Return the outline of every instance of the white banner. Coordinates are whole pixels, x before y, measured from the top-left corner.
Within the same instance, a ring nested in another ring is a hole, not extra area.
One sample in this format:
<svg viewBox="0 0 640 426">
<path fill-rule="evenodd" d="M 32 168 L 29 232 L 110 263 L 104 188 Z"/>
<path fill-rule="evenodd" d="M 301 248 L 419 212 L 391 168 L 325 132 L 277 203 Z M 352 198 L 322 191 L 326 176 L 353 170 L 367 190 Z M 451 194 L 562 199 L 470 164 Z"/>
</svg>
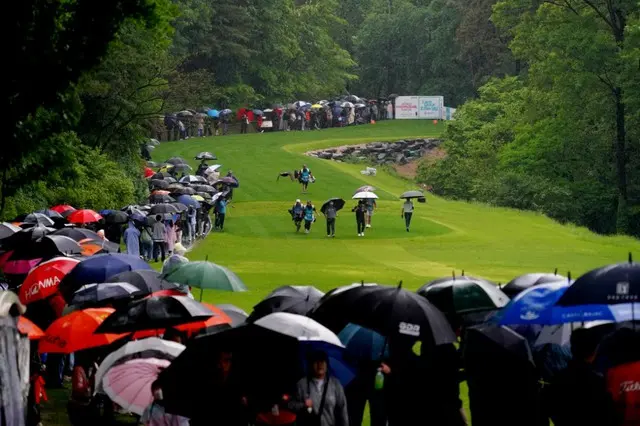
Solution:
<svg viewBox="0 0 640 426">
<path fill-rule="evenodd" d="M 396 98 L 395 104 L 396 114 L 395 119 L 435 119 L 439 120 L 444 118 L 444 100 L 443 96 L 401 96 Z"/>
</svg>

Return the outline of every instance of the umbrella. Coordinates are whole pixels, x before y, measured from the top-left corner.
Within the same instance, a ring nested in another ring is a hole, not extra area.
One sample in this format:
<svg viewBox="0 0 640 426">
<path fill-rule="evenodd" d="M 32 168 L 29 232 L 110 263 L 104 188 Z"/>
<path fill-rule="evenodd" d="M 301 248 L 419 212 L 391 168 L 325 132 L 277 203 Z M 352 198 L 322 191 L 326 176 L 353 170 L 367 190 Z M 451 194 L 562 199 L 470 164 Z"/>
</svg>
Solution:
<svg viewBox="0 0 640 426">
<path fill-rule="evenodd" d="M 90 284 L 83 286 L 75 292 L 69 304 L 77 306 L 105 304 L 103 303 L 116 300 L 126 299 L 145 294 L 135 286 L 124 282 L 109 282 L 111 283 Z"/>
<path fill-rule="evenodd" d="M 210 166 L 204 171 L 205 175 L 208 175 L 213 173 L 220 169 L 223 166 L 221 165 L 218 164 Z"/>
<path fill-rule="evenodd" d="M 177 211 L 177 213 L 181 213 L 188 210 L 188 207 L 185 205 L 181 203 L 177 202 L 173 203 L 171 203 L 171 206 L 175 207 Z"/>
<path fill-rule="evenodd" d="M 142 415 L 144 411 L 153 401 L 153 397 L 151 385 L 158 377 L 161 371 L 170 365 L 170 361 L 151 358 L 144 359 L 132 359 L 120 365 L 114 366 L 103 375 L 102 388 L 109 398 L 124 409 L 138 415 Z"/>
<path fill-rule="evenodd" d="M 13 258 L 17 253 L 12 251 L 7 261 L 3 264 L 1 268 L 5 275 L 25 275 L 29 273 L 29 271 L 41 262 L 43 258 L 16 259 Z"/>
<path fill-rule="evenodd" d="M 368 185 L 365 185 L 360 187 L 355 191 L 354 195 L 355 194 L 362 192 L 375 192 L 376 190 L 376 188 L 372 186 Z"/>
<path fill-rule="evenodd" d="M 150 215 L 165 214 L 174 214 L 179 213 L 178 209 L 172 204 L 157 204 L 153 206 L 152 207 L 150 211 Z"/>
<path fill-rule="evenodd" d="M 14 225 L 10 223 L 4 222 L 0 224 L 0 240 L 8 237 L 22 230 L 21 228 Z"/>
<path fill-rule="evenodd" d="M 483 280 L 456 280 L 450 279 L 449 281 L 423 286 L 416 292 L 424 297 L 444 313 L 449 315 L 456 314 L 461 314 L 498 309 L 503 307 L 509 302 L 509 298 L 496 286 Z"/>
<path fill-rule="evenodd" d="M 149 199 L 150 203 L 155 204 L 170 203 L 175 201 L 176 200 L 167 195 L 158 194 L 154 194 L 149 197 Z"/>
<path fill-rule="evenodd" d="M 207 115 L 210 117 L 214 118 L 218 118 L 220 114 L 220 112 L 218 110 L 212 109 L 208 111 L 207 110 Z"/>
<path fill-rule="evenodd" d="M 159 272 L 151 270 L 133 270 L 119 273 L 109 278 L 106 282 L 111 283 L 116 283 L 121 282 L 128 283 L 134 286 L 142 292 L 146 294 L 150 294 L 158 291 L 167 290 L 175 290 L 179 287 L 172 283 L 162 279 Z"/>
<path fill-rule="evenodd" d="M 311 108 L 314 109 L 322 109 L 323 107 L 323 105 L 321 104 L 315 104 L 311 105 Z"/>
<path fill-rule="evenodd" d="M 179 196 L 184 195 L 192 195 L 196 193 L 196 189 L 189 187 L 179 187 L 172 189 L 172 194 L 177 197 L 175 198 L 179 200 Z"/>
<path fill-rule="evenodd" d="M 45 333 L 34 323 L 30 320 L 23 316 L 19 316 L 17 324 L 18 331 L 22 334 L 27 336 L 28 340 L 38 340 L 44 337 Z"/>
<path fill-rule="evenodd" d="M 97 333 L 107 333 L 130 332 L 142 330 L 150 330 L 171 327 L 192 322 L 203 321 L 213 316 L 214 312 L 200 303 L 186 296 L 164 296 L 162 297 L 151 297 L 132 302 L 127 307 L 118 310 L 108 317 L 97 330 Z"/>
<path fill-rule="evenodd" d="M 167 180 L 172 179 L 176 180 L 172 176 L 168 171 L 160 171 L 156 173 L 151 177 L 151 180 Z M 166 165 L 163 169 L 167 167 Z"/>
<path fill-rule="evenodd" d="M 56 231 L 51 235 L 59 235 L 68 237 L 78 242 L 88 239 L 101 239 L 101 237 L 95 232 L 85 228 L 74 228 L 70 227 L 68 228 L 64 228 Z"/>
<path fill-rule="evenodd" d="M 257 116 L 263 116 L 264 114 L 264 112 L 262 110 L 258 109 L 254 109 L 252 112 Z"/>
<path fill-rule="evenodd" d="M 216 160 L 217 158 L 214 153 L 208 152 L 200 152 L 200 153 L 196 155 L 195 159 L 198 160 Z"/>
<path fill-rule="evenodd" d="M 152 178 L 155 174 L 154 170 L 149 167 L 145 167 L 143 173 L 144 178 Z M 147 148 L 156 148 L 150 146 Z"/>
<path fill-rule="evenodd" d="M 174 166 L 178 164 L 187 164 L 187 162 L 184 158 L 176 156 L 177 157 L 173 157 L 165 161 L 166 164 L 174 165 Z"/>
<path fill-rule="evenodd" d="M 598 305 L 619 304 L 640 301 L 640 263 L 633 263 L 630 258 L 628 262 L 611 265 L 593 270 L 579 277 L 558 302 L 558 306 Z"/>
<path fill-rule="evenodd" d="M 94 334 L 97 328 L 108 316 L 115 311 L 111 308 L 91 308 L 73 312 L 54 321 L 47 329 L 44 336 L 39 345 L 39 353 L 63 353 L 67 354 L 90 348 L 109 345 L 127 334 Z"/>
<path fill-rule="evenodd" d="M 127 223 L 129 219 L 128 215 L 124 212 L 120 211 L 115 211 L 105 216 L 105 223 L 110 224 L 123 224 Z"/>
<path fill-rule="evenodd" d="M 40 247 L 39 253 L 44 257 L 53 257 L 52 255 L 62 254 L 67 255 L 77 255 L 81 253 L 81 247 L 75 240 L 69 237 L 60 235 L 47 235 L 41 239 L 39 243 Z"/>
<path fill-rule="evenodd" d="M 163 190 L 155 190 L 150 194 L 153 195 L 169 195 L 170 193 L 169 191 Z"/>
<path fill-rule="evenodd" d="M 182 195 L 177 198 L 178 202 L 185 205 L 189 207 L 200 208 L 199 202 L 195 200 L 195 199 L 188 195 Z"/>
<path fill-rule="evenodd" d="M 214 182 L 211 184 L 214 186 L 221 183 L 227 185 L 231 187 L 236 188 L 239 186 L 237 179 L 235 177 L 227 176 Z"/>
<path fill-rule="evenodd" d="M 568 282 L 567 278 L 556 274 L 544 273 L 529 273 L 516 277 L 500 289 L 510 297 L 514 297 L 521 292 L 533 286 L 547 283 L 560 282 Z"/>
<path fill-rule="evenodd" d="M 356 193 L 352 198 L 353 199 L 378 199 L 378 197 L 375 193 L 371 192 L 358 192 L 360 193 Z"/>
<path fill-rule="evenodd" d="M 564 282 L 562 283 L 556 282 L 554 283 L 541 284 L 525 290 L 514 297 L 507 306 L 500 311 L 495 318 L 496 322 L 501 325 L 547 324 L 554 324 L 553 310 L 553 306 L 568 288 L 568 283 Z"/>
<path fill-rule="evenodd" d="M 350 102 L 343 102 L 341 105 L 342 108 L 353 108 L 354 106 L 354 104 Z"/>
<path fill-rule="evenodd" d="M 373 330 L 388 338 L 393 337 L 399 337 L 426 342 L 431 342 L 436 345 L 454 343 L 457 339 L 446 318 L 438 309 L 421 296 L 398 287 L 374 285 L 354 285 L 328 293 L 308 315 L 331 329 L 340 331 L 350 322 Z"/>
<path fill-rule="evenodd" d="M 151 182 L 152 187 L 158 189 L 166 189 L 168 188 L 170 184 L 166 181 L 161 179 L 152 179 Z"/>
<path fill-rule="evenodd" d="M 181 183 L 189 184 L 196 183 L 202 183 L 207 184 L 207 182 L 205 178 L 201 176 L 193 175 L 188 175 L 183 177 L 178 181 Z"/>
<path fill-rule="evenodd" d="M 312 286 L 283 286 L 276 289 L 264 298 L 261 302 L 254 306 L 253 311 L 247 321 L 253 322 L 270 314 L 276 312 L 285 312 L 303 315 L 307 314 L 325 294 Z"/>
<path fill-rule="evenodd" d="M 50 210 L 56 211 L 57 212 L 61 214 L 65 212 L 73 211 L 77 210 L 75 208 L 69 205 L 63 204 L 61 205 L 57 205 L 50 208 Z"/>
<path fill-rule="evenodd" d="M 38 214 L 42 214 L 54 220 L 55 223 L 56 219 L 60 220 L 64 219 L 64 216 L 58 212 L 54 210 L 48 209 L 43 209 L 33 212 Z"/>
<path fill-rule="evenodd" d="M 360 361 L 380 361 L 388 356 L 388 347 L 386 344 L 386 339 L 378 333 L 370 329 L 350 323 L 337 335 L 346 348 L 346 355 L 348 359 L 356 363 Z"/>
<path fill-rule="evenodd" d="M 25 216 L 23 220 L 18 220 L 18 222 L 28 223 L 27 224 L 41 225 L 46 227 L 54 225 L 54 221 L 49 217 L 41 213 L 32 213 Z"/>
<path fill-rule="evenodd" d="M 84 209 L 75 211 L 68 216 L 67 215 L 67 220 L 71 223 L 82 224 L 93 223 L 97 222 L 102 219 L 101 215 L 94 211 L 89 209 Z"/>
<path fill-rule="evenodd" d="M 231 328 L 232 320 L 223 310 L 213 305 L 206 303 L 201 303 L 212 311 L 214 315 L 205 320 L 183 324 L 174 327 L 179 331 L 184 332 L 191 337 L 197 334 L 208 334 Z"/>
<path fill-rule="evenodd" d="M 419 198 L 423 198 L 424 196 L 423 192 L 421 191 L 417 191 L 413 190 L 415 191 L 408 191 L 403 193 L 399 198 L 404 199 Z"/>
<path fill-rule="evenodd" d="M 42 263 L 31 270 L 20 287 L 20 301 L 26 305 L 36 301 L 45 299 L 58 291 L 58 286 L 61 280 L 81 261 L 67 257 L 57 257 L 46 262 Z"/>
<path fill-rule="evenodd" d="M 140 270 L 149 270 L 152 268 L 137 256 L 127 254 L 113 253 L 96 255 L 83 260 L 68 274 L 64 277 L 60 283 L 60 291 L 67 301 L 73 297 L 73 293 L 85 284 L 100 283 L 104 282 L 116 274 L 127 271 Z"/>
<path fill-rule="evenodd" d="M 185 345 L 155 337 L 151 337 L 140 340 L 130 341 L 117 350 L 111 353 L 103 360 L 98 369 L 95 376 L 96 389 L 95 392 L 102 390 L 102 379 L 109 369 L 114 366 L 122 364 L 133 359 L 142 359 L 153 358 L 171 361 L 179 356 L 185 349 Z"/>
<path fill-rule="evenodd" d="M 331 198 L 324 203 L 321 208 L 321 212 L 324 213 L 327 207 L 328 209 L 329 203 L 333 202 L 333 205 L 336 210 L 336 211 L 341 210 L 344 206 L 346 201 L 340 198 Z"/>
<path fill-rule="evenodd" d="M 81 248 L 81 254 L 84 256 L 92 256 L 97 254 L 108 253 L 117 253 L 120 248 L 119 244 L 112 242 L 106 240 L 101 238 L 88 238 L 78 242 Z"/>
<path fill-rule="evenodd" d="M 154 161 L 146 161 L 146 166 L 149 167 L 153 168 L 157 168 L 162 166 L 162 164 Z"/>
<path fill-rule="evenodd" d="M 212 199 L 212 195 L 206 192 L 197 192 L 195 196 L 194 194 L 192 197 L 197 200 L 200 201 L 209 201 Z M 200 198 L 195 198 L 198 197 Z"/>
<path fill-rule="evenodd" d="M 231 325 L 234 327 L 244 324 L 249 315 L 245 311 L 238 307 L 234 305 L 230 304 L 219 304 L 215 306 L 223 311 L 231 320 Z"/>
<path fill-rule="evenodd" d="M 217 191 L 215 188 L 209 185 L 203 184 L 195 184 L 190 186 L 193 189 L 197 192 L 216 193 Z"/>
<path fill-rule="evenodd" d="M 534 360 L 528 343 L 525 338 L 509 328 L 504 326 L 498 326 L 491 324 L 486 324 L 475 326 L 468 329 L 466 337 L 467 344 L 465 354 L 478 351 L 487 352 L 495 354 L 495 349 L 509 353 L 523 361 L 534 365 Z"/>
<path fill-rule="evenodd" d="M 230 291 L 246 291 L 247 289 L 245 285 L 236 274 L 226 268 L 207 261 L 196 261 L 181 265 L 162 277 L 168 281 L 202 289 L 212 289 Z"/>
</svg>

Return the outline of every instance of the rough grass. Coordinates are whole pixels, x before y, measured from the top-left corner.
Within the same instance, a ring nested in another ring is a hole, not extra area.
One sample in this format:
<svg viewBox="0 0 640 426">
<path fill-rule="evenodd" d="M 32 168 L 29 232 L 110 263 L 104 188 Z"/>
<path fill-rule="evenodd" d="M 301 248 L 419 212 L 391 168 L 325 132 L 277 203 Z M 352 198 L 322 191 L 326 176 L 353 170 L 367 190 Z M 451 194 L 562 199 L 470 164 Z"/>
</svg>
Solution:
<svg viewBox="0 0 640 426">
<path fill-rule="evenodd" d="M 401 201 L 397 198 L 404 190 L 415 189 L 412 183 L 386 173 L 379 168 L 377 177 L 364 177 L 359 172 L 362 166 L 309 158 L 302 154 L 308 150 L 363 142 L 437 136 L 443 128 L 424 121 L 406 121 L 321 131 L 238 135 L 164 143 L 154 151 L 154 160 L 161 161 L 177 155 L 188 159 L 194 168 L 198 164 L 193 158 L 199 151 L 213 151 L 219 159 L 224 172 L 231 168 L 240 181 L 240 188 L 235 191 L 232 207 L 228 209 L 224 233 L 213 233 L 186 256 L 193 260 L 208 259 L 232 269 L 243 279 L 250 291 L 245 293 L 204 292 L 204 300 L 214 303 L 233 303 L 248 311 L 273 288 L 285 284 L 313 285 L 325 291 L 334 287 L 360 281 L 394 284 L 402 280 L 407 289 L 414 289 L 431 279 L 463 270 L 470 275 L 485 277 L 503 283 L 521 273 L 553 271 L 556 267 L 564 275 L 569 271 L 575 276 L 601 265 L 625 260 L 629 251 L 640 252 L 640 242 L 628 237 L 604 237 L 574 226 L 563 226 L 539 214 L 477 204 L 451 201 L 428 195 L 428 204 L 417 204 L 411 231 L 407 233 L 400 215 Z M 372 227 L 363 239 L 356 236 L 355 219 L 349 208 L 338 213 L 336 239 L 326 239 L 323 218 L 319 217 L 309 235 L 296 233 L 287 211 L 296 198 L 311 199 L 318 207 L 331 196 L 348 199 L 347 208 L 354 204 L 350 200 L 355 188 L 365 184 L 377 186 L 380 198 Z M 300 194 L 301 187 L 285 178 L 276 183 L 278 172 L 298 169 L 303 163 L 308 164 L 317 179 L 307 194 Z M 465 403 L 467 390 L 463 387 Z"/>
</svg>

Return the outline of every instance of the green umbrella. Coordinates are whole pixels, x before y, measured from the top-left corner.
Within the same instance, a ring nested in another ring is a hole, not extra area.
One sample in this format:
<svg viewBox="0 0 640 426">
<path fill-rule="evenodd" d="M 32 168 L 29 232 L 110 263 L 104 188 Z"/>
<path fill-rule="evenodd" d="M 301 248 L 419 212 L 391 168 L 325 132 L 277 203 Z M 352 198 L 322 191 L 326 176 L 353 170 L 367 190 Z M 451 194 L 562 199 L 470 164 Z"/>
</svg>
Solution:
<svg viewBox="0 0 640 426">
<path fill-rule="evenodd" d="M 246 291 L 247 289 L 245 285 L 235 273 L 228 269 L 219 265 L 206 261 L 195 261 L 180 265 L 168 273 L 163 275 L 162 278 L 170 282 L 186 285 L 202 289 L 211 289 L 227 291 Z"/>
<path fill-rule="evenodd" d="M 485 280 L 463 277 L 459 279 L 451 279 L 433 284 L 427 284 L 419 289 L 418 293 L 427 299 L 444 313 L 449 315 L 456 314 L 463 314 L 498 309 L 503 307 L 509 302 L 509 298 L 495 285 Z"/>
</svg>

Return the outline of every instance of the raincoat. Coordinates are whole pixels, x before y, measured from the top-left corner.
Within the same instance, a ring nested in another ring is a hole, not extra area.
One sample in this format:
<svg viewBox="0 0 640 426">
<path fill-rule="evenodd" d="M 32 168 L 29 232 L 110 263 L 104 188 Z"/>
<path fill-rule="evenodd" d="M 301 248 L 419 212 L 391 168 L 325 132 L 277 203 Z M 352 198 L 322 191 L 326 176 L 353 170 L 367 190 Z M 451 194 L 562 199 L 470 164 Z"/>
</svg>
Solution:
<svg viewBox="0 0 640 426">
<path fill-rule="evenodd" d="M 126 245 L 126 252 L 131 255 L 140 256 L 140 238 L 141 234 L 139 230 L 135 227 L 134 223 L 130 221 L 128 227 L 124 232 L 124 241 Z"/>
<path fill-rule="evenodd" d="M 176 232 L 174 225 L 172 223 L 168 223 L 165 225 L 166 235 L 166 239 L 165 241 L 167 245 L 167 249 L 169 252 L 173 252 L 175 244 L 177 239 Z"/>
</svg>

